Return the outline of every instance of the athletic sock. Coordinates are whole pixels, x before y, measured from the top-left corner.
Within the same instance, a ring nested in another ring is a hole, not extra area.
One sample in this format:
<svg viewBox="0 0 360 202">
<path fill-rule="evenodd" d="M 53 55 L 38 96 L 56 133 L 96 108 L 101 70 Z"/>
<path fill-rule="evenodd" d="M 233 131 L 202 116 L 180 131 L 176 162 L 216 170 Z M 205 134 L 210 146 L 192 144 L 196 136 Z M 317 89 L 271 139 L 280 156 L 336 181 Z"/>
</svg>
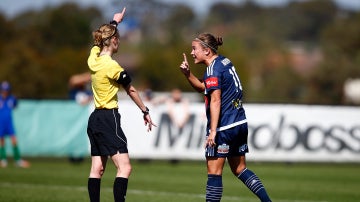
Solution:
<svg viewBox="0 0 360 202">
<path fill-rule="evenodd" d="M 19 148 L 17 144 L 15 144 L 14 146 L 13 144 L 13 149 L 14 159 L 15 161 L 19 161 L 21 159 L 20 152 Z"/>
<path fill-rule="evenodd" d="M 208 174 L 208 177 L 206 189 L 206 202 L 220 202 L 220 201 L 222 197 L 223 187 L 222 181 L 222 177 L 223 176 L 219 175 Z"/>
<path fill-rule="evenodd" d="M 128 183 L 128 179 L 126 178 L 120 177 L 116 177 L 114 181 L 113 190 L 114 198 L 115 202 L 125 202 L 127 189 Z"/>
<path fill-rule="evenodd" d="M 0 160 L 6 160 L 6 150 L 4 146 L 1 146 L 0 149 Z"/>
<path fill-rule="evenodd" d="M 99 178 L 88 178 L 88 190 L 90 201 L 91 202 L 99 202 L 100 200 L 100 189 L 101 179 Z"/>
<path fill-rule="evenodd" d="M 271 201 L 262 183 L 258 177 L 251 171 L 246 168 L 239 174 L 238 178 L 256 195 L 257 195 L 261 202 L 271 202 Z"/>
</svg>

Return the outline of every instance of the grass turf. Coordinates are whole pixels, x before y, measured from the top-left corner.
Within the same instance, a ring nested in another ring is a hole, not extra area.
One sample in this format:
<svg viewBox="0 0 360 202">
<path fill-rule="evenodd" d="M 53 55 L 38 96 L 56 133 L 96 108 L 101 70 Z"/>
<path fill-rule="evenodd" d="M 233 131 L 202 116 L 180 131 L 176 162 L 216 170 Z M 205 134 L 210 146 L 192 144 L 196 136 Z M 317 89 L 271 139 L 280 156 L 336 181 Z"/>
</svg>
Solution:
<svg viewBox="0 0 360 202">
<path fill-rule="evenodd" d="M 360 179 L 359 164 L 338 164 L 296 163 L 292 164 L 278 163 L 260 163 L 248 162 L 248 168 L 255 172 L 262 181 L 273 201 L 284 202 L 345 202 L 360 201 Z M 74 164 L 63 158 L 30 158 L 31 167 L 27 169 L 17 168 L 10 163 L 8 167 L 0 169 L 0 201 L 9 202 L 64 202 L 74 201 L 79 202 L 88 201 L 87 181 L 90 165 L 90 160 L 86 159 L 81 163 Z M 185 202 L 205 201 L 206 166 L 204 161 L 182 161 L 174 164 L 167 161 L 145 161 L 132 160 L 133 172 L 130 177 L 127 195 L 127 202 Z M 246 202 L 260 201 L 242 183 L 231 174 L 230 170 L 226 164 L 223 177 L 224 190 L 222 202 L 231 202 L 235 201 Z M 110 159 L 107 168 L 102 180 L 101 201 L 106 202 L 113 201 L 112 186 L 115 174 L 115 169 Z"/>
</svg>

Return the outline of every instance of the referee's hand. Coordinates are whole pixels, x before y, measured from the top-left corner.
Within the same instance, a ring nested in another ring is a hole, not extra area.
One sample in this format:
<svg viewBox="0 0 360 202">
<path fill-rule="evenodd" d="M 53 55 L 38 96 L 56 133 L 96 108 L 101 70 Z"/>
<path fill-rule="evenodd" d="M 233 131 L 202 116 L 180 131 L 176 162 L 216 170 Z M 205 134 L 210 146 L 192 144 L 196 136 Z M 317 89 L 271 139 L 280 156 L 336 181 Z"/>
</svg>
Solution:
<svg viewBox="0 0 360 202">
<path fill-rule="evenodd" d="M 147 114 L 143 116 L 145 125 L 145 126 L 149 127 L 147 129 L 148 132 L 152 130 L 152 126 L 157 127 L 152 121 L 150 116 L 151 115 Z"/>
<path fill-rule="evenodd" d="M 115 13 L 113 19 L 113 20 L 117 22 L 118 23 L 122 22 L 123 19 L 125 14 L 126 8 L 124 7 L 122 11 L 123 12 Z"/>
</svg>

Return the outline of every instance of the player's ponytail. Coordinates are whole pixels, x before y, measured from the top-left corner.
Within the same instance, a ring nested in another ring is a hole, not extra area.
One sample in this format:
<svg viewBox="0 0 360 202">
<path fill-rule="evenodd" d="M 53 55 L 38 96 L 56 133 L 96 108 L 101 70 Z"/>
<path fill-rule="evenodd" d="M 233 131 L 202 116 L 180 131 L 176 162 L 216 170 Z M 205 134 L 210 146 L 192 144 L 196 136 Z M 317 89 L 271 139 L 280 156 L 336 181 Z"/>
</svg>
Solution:
<svg viewBox="0 0 360 202">
<path fill-rule="evenodd" d="M 222 37 L 214 37 L 212 34 L 208 33 L 201 33 L 203 34 L 199 34 L 198 37 L 195 38 L 195 40 L 200 42 L 204 48 L 210 48 L 216 55 L 218 48 L 219 45 L 220 47 L 223 43 Z"/>
<path fill-rule="evenodd" d="M 220 36 L 218 36 L 217 38 L 216 36 L 217 46 L 221 46 L 223 43 L 222 37 Z"/>
</svg>

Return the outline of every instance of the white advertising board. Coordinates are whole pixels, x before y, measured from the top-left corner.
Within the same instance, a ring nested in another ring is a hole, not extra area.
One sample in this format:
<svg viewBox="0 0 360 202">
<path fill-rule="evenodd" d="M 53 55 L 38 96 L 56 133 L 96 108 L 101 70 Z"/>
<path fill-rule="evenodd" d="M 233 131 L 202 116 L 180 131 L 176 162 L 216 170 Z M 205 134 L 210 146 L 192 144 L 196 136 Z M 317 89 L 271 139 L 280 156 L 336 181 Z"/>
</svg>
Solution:
<svg viewBox="0 0 360 202">
<path fill-rule="evenodd" d="M 360 107 L 330 106 L 251 104 L 246 104 L 245 108 L 248 120 L 249 128 L 248 142 L 250 151 L 246 158 L 251 161 L 277 161 L 296 162 L 300 161 L 323 162 L 360 162 Z M 199 160 L 204 159 L 204 146 L 206 119 L 204 112 L 204 105 L 200 103 L 192 103 L 190 107 L 190 119 L 182 130 L 172 124 L 167 113 L 167 109 L 165 105 L 152 106 L 148 104 L 153 121 L 157 126 L 151 132 L 147 132 L 142 119 L 142 114 L 135 104 L 130 101 L 119 101 L 119 111 L 122 117 L 122 127 L 128 139 L 129 154 L 133 158 L 166 159 L 190 159 Z"/>
</svg>

